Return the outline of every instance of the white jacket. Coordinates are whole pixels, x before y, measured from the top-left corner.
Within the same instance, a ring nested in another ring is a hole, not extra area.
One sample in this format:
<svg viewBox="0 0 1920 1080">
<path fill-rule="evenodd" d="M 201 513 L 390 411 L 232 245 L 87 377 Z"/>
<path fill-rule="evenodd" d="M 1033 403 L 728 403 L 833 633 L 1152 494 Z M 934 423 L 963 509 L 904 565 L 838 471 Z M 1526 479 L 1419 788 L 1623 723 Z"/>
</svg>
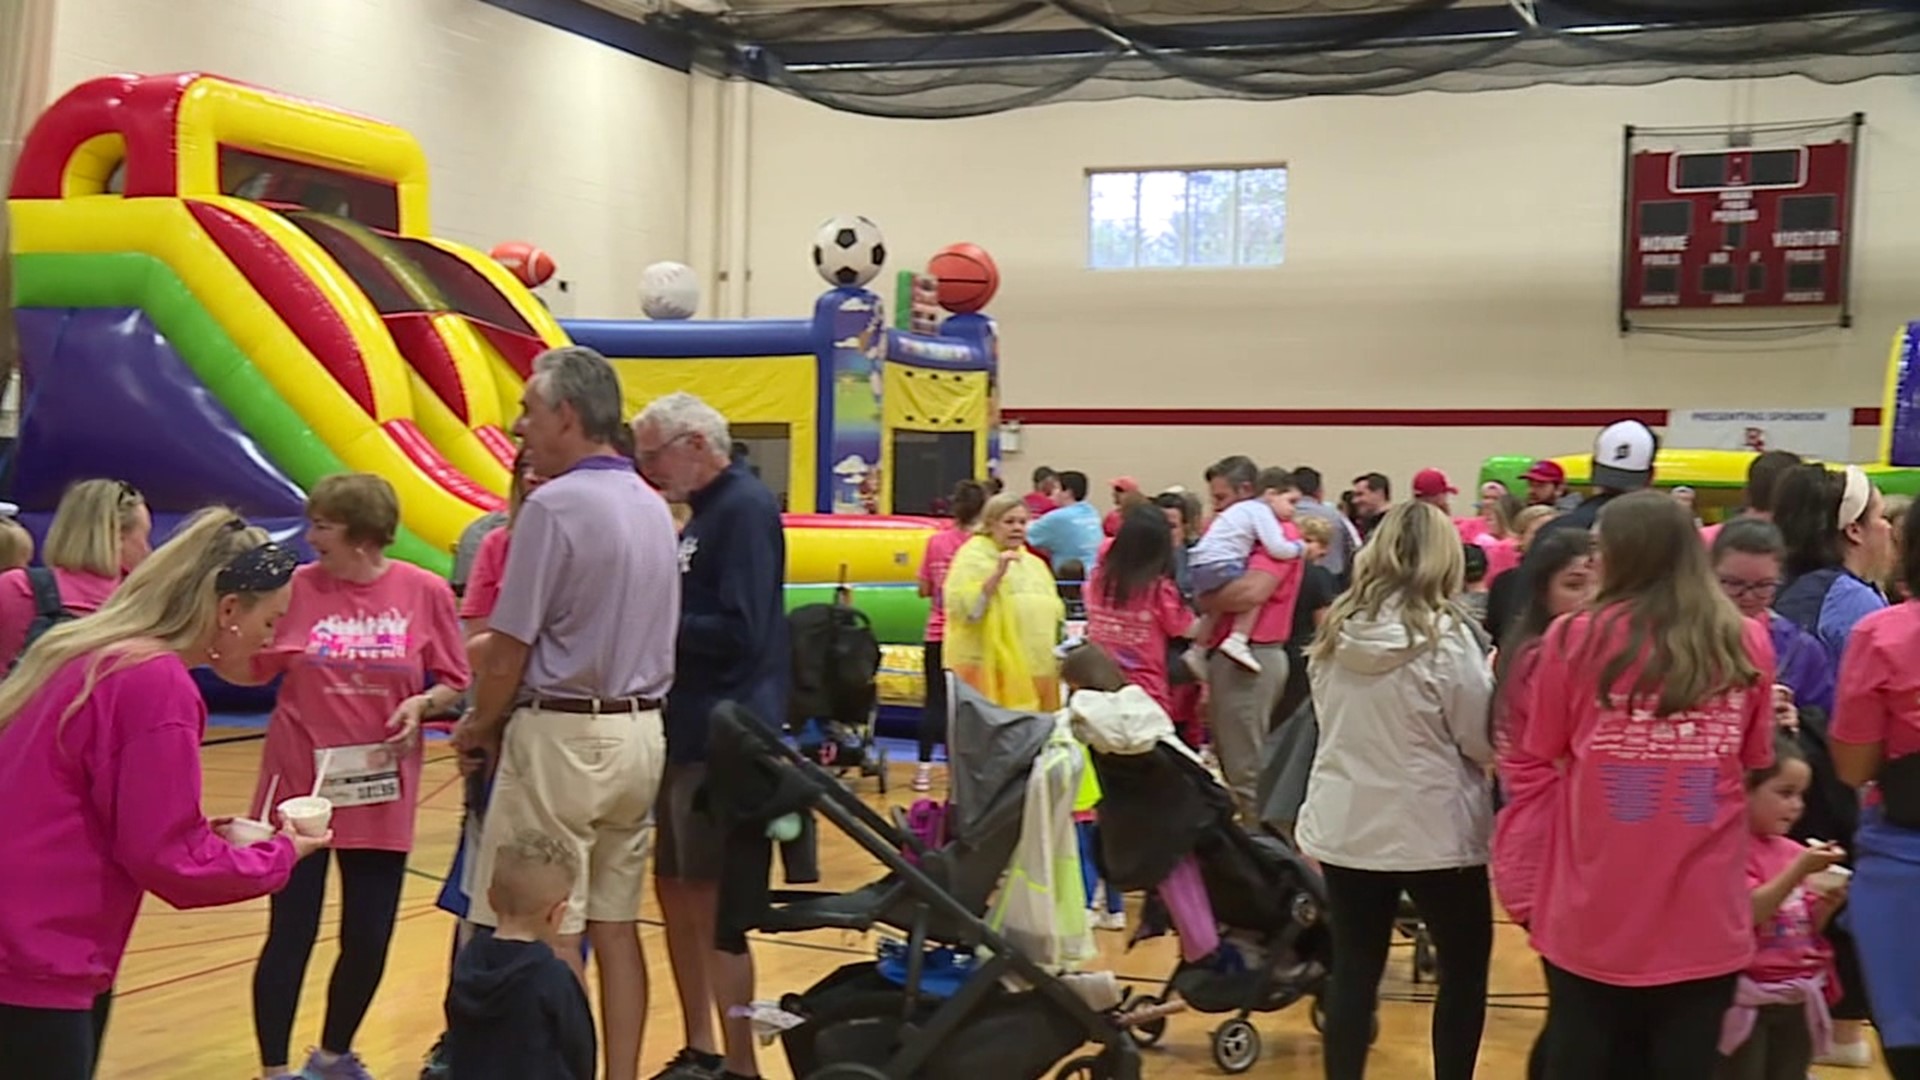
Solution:
<svg viewBox="0 0 1920 1080">
<path fill-rule="evenodd" d="M 1391 604 L 1374 620 L 1345 622 L 1332 659 L 1312 661 L 1309 671 L 1320 733 L 1296 833 L 1301 849 L 1318 860 L 1345 868 L 1384 871 L 1416 871 L 1485 865 L 1488 861 L 1493 817 L 1491 787 L 1485 768 L 1493 759 L 1489 715 L 1493 676 L 1474 628 L 1462 617 L 1442 616 L 1438 641 L 1414 643 Z"/>
</svg>

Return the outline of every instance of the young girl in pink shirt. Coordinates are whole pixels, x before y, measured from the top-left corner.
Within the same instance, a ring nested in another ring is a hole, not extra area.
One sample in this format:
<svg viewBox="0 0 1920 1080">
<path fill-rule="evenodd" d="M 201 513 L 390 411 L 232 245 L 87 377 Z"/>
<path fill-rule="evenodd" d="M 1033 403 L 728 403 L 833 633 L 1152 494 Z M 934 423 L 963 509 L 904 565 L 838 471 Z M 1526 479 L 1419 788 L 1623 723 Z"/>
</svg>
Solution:
<svg viewBox="0 0 1920 1080">
<path fill-rule="evenodd" d="M 1144 690 L 1162 709 L 1172 713 L 1173 705 L 1169 676 L 1169 645 L 1176 639 L 1193 637 L 1197 619 L 1182 597 L 1174 578 L 1171 533 L 1164 513 L 1156 507 L 1142 506 L 1127 511 L 1115 536 L 1102 555 L 1083 593 L 1087 609 L 1087 641 L 1098 646 L 1116 662 L 1128 681 Z"/>
<path fill-rule="evenodd" d="M 1744 882 L 1748 842 L 1745 772 L 1771 765 L 1773 656 L 1766 626 L 1743 618 L 1717 585 L 1688 515 L 1663 493 L 1644 491 L 1617 497 L 1598 521 L 1602 583 L 1593 607 L 1558 619 L 1541 646 L 1520 753 L 1558 765 L 1547 859 L 1541 867 L 1531 915 L 1531 941 L 1548 965 L 1547 1074 L 1557 1080 L 1629 1076 L 1650 1080 L 1698 1080 L 1713 1073 L 1721 1021 L 1754 951 L 1752 907 Z"/>
<path fill-rule="evenodd" d="M 929 536 L 918 573 L 918 595 L 931 599 L 923 640 L 924 701 L 919 729 L 918 762 L 912 784 L 913 791 L 922 792 L 932 790 L 934 745 L 945 742 L 948 707 L 946 673 L 942 652 L 946 619 L 943 596 L 947 573 L 956 552 L 974 533 L 987 498 L 985 488 L 975 480 L 959 481 L 951 497 L 952 525 Z"/>
<path fill-rule="evenodd" d="M 1783 732 L 1775 741 L 1773 766 L 1751 772 L 1747 780 L 1751 840 L 1746 867 L 1756 944 L 1755 956 L 1736 984 L 1734 1003 L 1725 1016 L 1720 1044 L 1723 1057 L 1715 1074 L 1718 1080 L 1770 1080 L 1777 1077 L 1805 1078 L 1817 1053 L 1824 1050 L 1832 1029 L 1827 1006 L 1839 996 L 1831 948 L 1821 934 L 1845 898 L 1844 879 L 1828 881 L 1826 873 L 1846 857 L 1841 847 L 1823 842 L 1805 846 L 1787 836 L 1802 814 L 1812 773 L 1794 738 Z"/>
<path fill-rule="evenodd" d="M 207 710 L 188 668 L 207 664 L 225 677 L 243 677 L 286 608 L 295 558 L 229 510 L 207 510 L 190 520 L 91 616 L 50 629 L 0 688 L 0 866 L 8 867 L 0 902 L 0 1073 L 25 1080 L 90 1077 L 100 1048 L 113 984 L 144 896 L 151 891 L 179 909 L 200 908 L 251 899 L 283 888 L 297 860 L 323 848 L 328 837 L 302 837 L 288 829 L 254 844 L 227 840 L 227 818 L 209 822 L 202 810 L 200 750 Z"/>
</svg>

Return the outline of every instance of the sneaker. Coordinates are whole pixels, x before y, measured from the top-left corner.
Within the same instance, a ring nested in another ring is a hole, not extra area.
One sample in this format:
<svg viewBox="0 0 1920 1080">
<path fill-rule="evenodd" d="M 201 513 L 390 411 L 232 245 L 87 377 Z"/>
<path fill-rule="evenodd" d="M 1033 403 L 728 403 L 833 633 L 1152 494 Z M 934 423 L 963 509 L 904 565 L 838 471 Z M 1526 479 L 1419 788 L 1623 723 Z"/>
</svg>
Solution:
<svg viewBox="0 0 1920 1080">
<path fill-rule="evenodd" d="M 1818 1065 L 1857 1069 L 1871 1068 L 1873 1061 L 1873 1053 L 1868 1040 L 1862 1039 L 1851 1043 L 1833 1043 L 1827 1053 L 1816 1058 L 1814 1063 Z"/>
<path fill-rule="evenodd" d="M 1208 654 L 1205 648 L 1196 644 L 1188 648 L 1182 655 L 1182 661 L 1197 680 L 1204 684 L 1208 677 Z"/>
<path fill-rule="evenodd" d="M 310 1056 L 299 1074 L 300 1080 L 375 1080 L 357 1054 L 351 1052 L 334 1057 L 318 1049 L 310 1051 Z"/>
<path fill-rule="evenodd" d="M 1256 673 L 1262 671 L 1262 665 L 1252 652 L 1247 640 L 1243 638 L 1230 636 L 1218 646 L 1219 652 L 1248 671 Z"/>
<path fill-rule="evenodd" d="M 917 767 L 911 783 L 911 789 L 915 792 L 923 793 L 931 791 L 933 767 L 930 763 L 920 763 Z"/>
<path fill-rule="evenodd" d="M 1091 920 L 1095 929 L 1106 931 L 1123 931 L 1127 929 L 1126 917 L 1124 912 L 1100 912 L 1093 915 Z"/>
<path fill-rule="evenodd" d="M 703 1053 L 689 1047 L 683 1049 L 658 1073 L 650 1080 L 719 1080 L 723 1059 L 718 1055 Z"/>
</svg>

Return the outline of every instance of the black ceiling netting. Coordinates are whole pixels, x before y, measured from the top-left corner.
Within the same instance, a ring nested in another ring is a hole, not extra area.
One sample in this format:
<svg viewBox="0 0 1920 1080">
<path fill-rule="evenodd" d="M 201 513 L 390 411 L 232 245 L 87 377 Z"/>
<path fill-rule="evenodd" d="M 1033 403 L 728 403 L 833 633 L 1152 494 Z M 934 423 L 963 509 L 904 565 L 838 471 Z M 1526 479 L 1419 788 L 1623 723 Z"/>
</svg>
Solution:
<svg viewBox="0 0 1920 1080">
<path fill-rule="evenodd" d="M 1746 78 L 1796 74 L 1829 84 L 1920 71 L 1920 0 L 1870 5 L 1822 0 L 1540 0 L 1533 6 L 1496 0 L 1022 0 L 1017 2 L 950 2 L 735 9 L 719 17 L 682 12 L 665 20 L 693 40 L 698 64 L 711 72 L 754 79 L 835 109 L 888 117 L 953 119 L 1049 102 L 1130 97 L 1280 99 L 1308 96 L 1506 89 L 1538 84 L 1643 85 L 1676 78 Z"/>
</svg>

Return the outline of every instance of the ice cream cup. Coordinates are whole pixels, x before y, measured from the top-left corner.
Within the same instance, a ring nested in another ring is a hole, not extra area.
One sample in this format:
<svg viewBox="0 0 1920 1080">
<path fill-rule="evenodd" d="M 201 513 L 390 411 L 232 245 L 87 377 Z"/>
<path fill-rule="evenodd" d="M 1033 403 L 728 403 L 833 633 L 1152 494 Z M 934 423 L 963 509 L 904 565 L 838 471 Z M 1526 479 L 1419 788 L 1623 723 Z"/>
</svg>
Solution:
<svg viewBox="0 0 1920 1080">
<path fill-rule="evenodd" d="M 282 820 L 303 836 L 315 837 L 322 836 L 327 832 L 334 806 L 328 798 L 317 796 L 301 796 L 282 801 L 277 808 Z"/>
</svg>

